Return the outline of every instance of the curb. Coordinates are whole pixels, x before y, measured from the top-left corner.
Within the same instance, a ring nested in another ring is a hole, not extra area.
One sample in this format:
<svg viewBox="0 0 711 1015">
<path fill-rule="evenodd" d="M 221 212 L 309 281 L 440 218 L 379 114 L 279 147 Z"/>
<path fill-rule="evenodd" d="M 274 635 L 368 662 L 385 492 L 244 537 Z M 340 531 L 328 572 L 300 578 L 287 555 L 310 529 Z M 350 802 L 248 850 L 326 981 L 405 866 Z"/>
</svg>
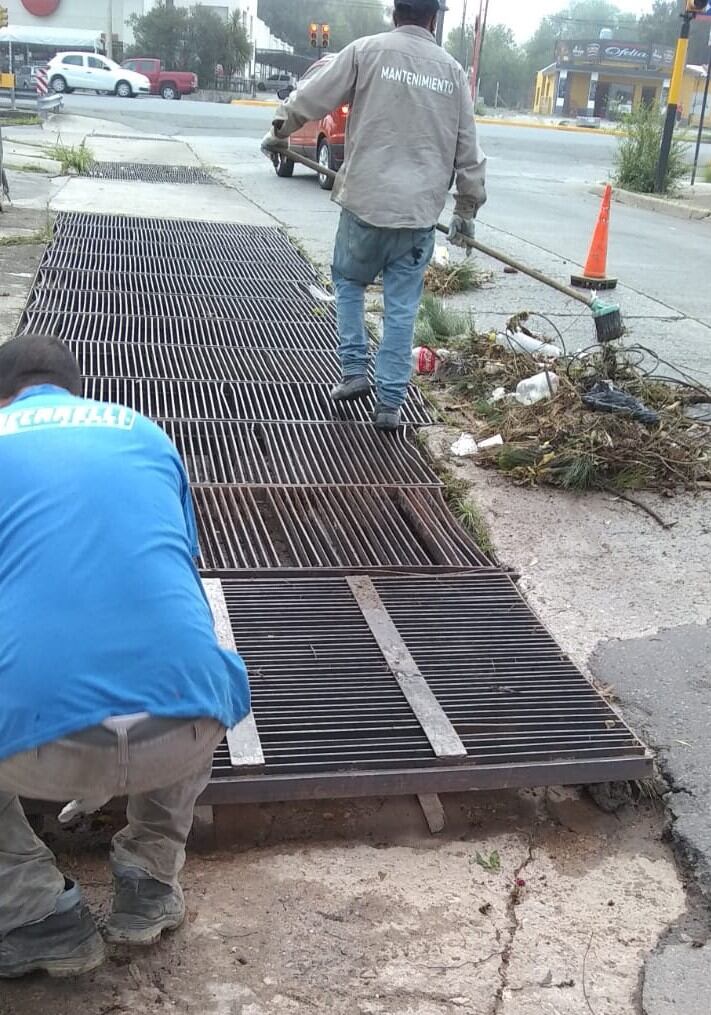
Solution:
<svg viewBox="0 0 711 1015">
<path fill-rule="evenodd" d="M 260 107 L 278 107 L 280 103 L 275 100 L 264 100 L 242 99 L 230 99 L 230 105 Z"/>
<path fill-rule="evenodd" d="M 475 121 L 479 124 L 510 127 L 528 128 L 539 130 L 548 130 L 562 132 L 583 133 L 589 135 L 623 136 L 623 131 L 613 128 L 598 128 L 582 127 L 572 124 L 560 124 L 537 122 L 524 122 L 516 120 L 483 116 L 477 116 Z"/>
<path fill-rule="evenodd" d="M 699 221 L 711 219 L 711 208 L 694 206 L 683 200 L 658 197 L 651 195 L 640 194 L 624 190 L 613 188 L 613 200 L 617 203 L 650 211 L 667 216 L 689 221 Z M 590 192 L 598 196 L 603 196 L 605 185 L 599 184 L 591 187 Z"/>
</svg>

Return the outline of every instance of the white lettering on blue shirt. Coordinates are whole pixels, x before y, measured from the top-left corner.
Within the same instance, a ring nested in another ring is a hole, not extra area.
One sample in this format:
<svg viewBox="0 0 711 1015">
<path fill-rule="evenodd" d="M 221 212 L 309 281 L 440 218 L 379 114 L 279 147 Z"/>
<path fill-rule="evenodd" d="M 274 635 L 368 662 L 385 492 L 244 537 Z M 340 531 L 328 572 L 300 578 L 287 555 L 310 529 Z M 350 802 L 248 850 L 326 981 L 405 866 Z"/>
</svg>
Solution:
<svg viewBox="0 0 711 1015">
<path fill-rule="evenodd" d="M 136 412 L 132 409 L 117 405 L 68 405 L 53 407 L 34 407 L 0 412 L 0 437 L 26 432 L 58 428 L 74 428 L 81 427 L 132 430 L 136 419 Z"/>
</svg>

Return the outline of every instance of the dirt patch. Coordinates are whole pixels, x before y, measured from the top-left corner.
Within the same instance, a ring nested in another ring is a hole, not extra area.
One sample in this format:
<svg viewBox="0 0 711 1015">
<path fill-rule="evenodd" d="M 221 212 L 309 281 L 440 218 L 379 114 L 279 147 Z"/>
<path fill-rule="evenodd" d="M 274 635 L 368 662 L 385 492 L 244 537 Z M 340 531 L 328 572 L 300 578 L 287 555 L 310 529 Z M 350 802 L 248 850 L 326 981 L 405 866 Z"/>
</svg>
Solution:
<svg viewBox="0 0 711 1015">
<path fill-rule="evenodd" d="M 188 1015 L 405 1015 L 538 1015 L 545 1012 L 577 1015 L 586 1010 L 582 981 L 598 1015 L 631 1015 L 636 1012 L 640 964 L 665 927 L 685 909 L 684 894 L 666 847 L 661 842 L 661 816 L 652 804 L 628 810 L 620 818 L 606 816 L 572 790 L 490 795 L 453 795 L 445 798 L 449 826 L 444 836 L 430 837 L 414 799 L 349 801 L 247 808 L 240 850 L 190 857 L 184 878 L 189 914 L 185 927 L 155 950 L 142 954 L 114 953 L 106 966 L 88 978 L 68 983 L 37 978 L 3 985 L 1 1015 L 76 1015 L 184 1013 Z M 104 918 L 110 902 L 105 857 L 95 847 L 59 853 L 64 871 L 80 878 L 94 910 Z M 486 869 L 476 857 L 487 858 L 497 851 L 501 870 Z M 232 819 L 238 827 L 240 810 L 232 810 Z"/>
</svg>

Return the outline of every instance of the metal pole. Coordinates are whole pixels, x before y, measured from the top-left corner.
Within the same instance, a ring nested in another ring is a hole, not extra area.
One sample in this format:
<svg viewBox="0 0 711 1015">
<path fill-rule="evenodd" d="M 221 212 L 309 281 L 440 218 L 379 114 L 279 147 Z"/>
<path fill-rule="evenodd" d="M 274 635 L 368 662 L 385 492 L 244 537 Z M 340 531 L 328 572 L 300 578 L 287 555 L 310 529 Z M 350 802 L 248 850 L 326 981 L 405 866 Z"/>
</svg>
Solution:
<svg viewBox="0 0 711 1015">
<path fill-rule="evenodd" d="M 682 26 L 677 46 L 671 82 L 666 116 L 659 159 L 657 164 L 655 184 L 655 193 L 664 193 L 669 159 L 671 149 L 686 65 L 689 44 L 690 26 L 693 19 L 693 14 L 687 12 L 682 15 Z"/>
<path fill-rule="evenodd" d="M 706 80 L 705 85 L 696 146 L 694 163 L 692 172 L 691 183 L 692 188 L 695 185 L 702 141 L 711 79 L 711 38 L 709 39 L 710 49 Z"/>
<path fill-rule="evenodd" d="M 488 14 L 489 0 L 480 0 L 480 11 L 477 25 L 471 79 L 471 87 L 472 97 L 475 104 L 477 100 L 480 76 L 479 72 L 481 59 L 481 54 L 485 33 Z"/>
<path fill-rule="evenodd" d="M 448 9 L 445 5 L 440 10 L 437 19 L 435 36 L 438 45 L 443 46 L 444 19 Z"/>
<path fill-rule="evenodd" d="M 462 17 L 460 43 L 460 51 L 462 65 L 466 71 L 467 54 L 466 37 L 466 23 L 468 0 L 464 0 Z"/>
<path fill-rule="evenodd" d="M 113 0 L 107 0 L 108 5 L 108 9 L 107 13 L 108 19 L 106 42 L 106 57 L 113 60 Z"/>
<path fill-rule="evenodd" d="M 8 44 L 9 68 L 11 76 L 11 108 L 15 109 L 16 107 L 15 74 L 14 75 L 13 44 L 10 40 Z"/>
</svg>

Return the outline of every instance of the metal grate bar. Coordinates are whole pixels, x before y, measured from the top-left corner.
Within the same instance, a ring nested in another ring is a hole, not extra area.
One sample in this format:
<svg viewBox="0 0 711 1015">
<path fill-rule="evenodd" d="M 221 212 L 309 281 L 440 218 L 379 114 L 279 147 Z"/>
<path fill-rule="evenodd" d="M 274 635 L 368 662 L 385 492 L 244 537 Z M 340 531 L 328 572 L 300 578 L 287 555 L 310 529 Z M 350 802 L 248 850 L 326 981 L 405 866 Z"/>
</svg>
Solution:
<svg viewBox="0 0 711 1015">
<path fill-rule="evenodd" d="M 190 166 L 172 166 L 136 163 L 108 162 L 95 161 L 80 174 L 85 177 L 102 179 L 156 183 L 197 184 L 217 184 L 217 180 L 202 168 Z"/>
<path fill-rule="evenodd" d="M 340 377 L 340 364 L 335 350 L 324 350 L 319 352 L 318 358 L 305 356 L 302 352 L 279 349 L 244 349 L 202 345 L 180 345 L 108 342 L 87 342 L 70 339 L 67 344 L 78 359 L 82 373 L 87 376 L 108 378 L 123 377 L 165 379 L 246 381 L 292 383 L 327 381 L 334 384 Z"/>
<path fill-rule="evenodd" d="M 267 489 L 219 486 L 196 486 L 194 493 L 204 571 L 215 572 L 267 568 L 297 568 L 460 567 L 488 566 L 488 561 L 465 531 L 451 521 L 439 490 L 367 487 L 287 488 L 276 486 Z M 428 530 L 424 532 L 423 519 L 427 519 Z"/>
<path fill-rule="evenodd" d="M 36 288 L 51 292 L 57 290 L 80 293 L 119 292 L 127 294 L 164 294 L 190 297 L 219 296 L 239 297 L 243 299 L 279 299 L 298 300 L 314 303 L 314 298 L 310 291 L 310 285 L 314 293 L 319 291 L 313 282 L 276 278 L 272 281 L 252 278 L 230 278 L 224 276 L 165 274 L 147 274 L 51 269 L 40 268 L 36 282 Z"/>
<path fill-rule="evenodd" d="M 28 311 L 46 311 L 127 316 L 162 316 L 221 318 L 229 320 L 306 323 L 318 319 L 335 322 L 334 312 L 328 305 L 320 304 L 308 297 L 286 301 L 279 299 L 243 299 L 224 296 L 185 296 L 165 294 L 75 291 L 35 289 L 28 305 Z"/>
<path fill-rule="evenodd" d="M 183 420 L 230 420 L 236 422 L 325 422 L 344 421 L 370 423 L 374 403 L 333 403 L 329 396 L 330 385 L 313 383 L 293 384 L 264 384 L 248 382 L 207 382 L 118 378 L 84 378 L 84 393 L 87 398 L 126 405 L 156 420 L 168 419 Z M 430 420 L 418 389 L 413 387 L 403 410 L 403 423 L 426 424 Z"/>
<path fill-rule="evenodd" d="M 365 426 L 350 427 L 339 424 L 294 424 L 164 421 L 160 424 L 176 445 L 186 466 L 192 484 L 315 486 L 345 485 L 384 486 L 439 486 L 439 480 L 410 441 L 406 431 L 384 436 Z"/>
<path fill-rule="evenodd" d="M 204 345 L 217 345 L 253 348 L 320 350 L 337 348 L 338 336 L 332 322 L 313 320 L 307 323 L 297 323 L 203 319 L 196 317 L 150 317 L 29 311 L 23 316 L 18 334 L 33 332 L 57 335 L 64 340 L 105 341 L 122 343 L 171 344 L 195 346 Z"/>
</svg>

